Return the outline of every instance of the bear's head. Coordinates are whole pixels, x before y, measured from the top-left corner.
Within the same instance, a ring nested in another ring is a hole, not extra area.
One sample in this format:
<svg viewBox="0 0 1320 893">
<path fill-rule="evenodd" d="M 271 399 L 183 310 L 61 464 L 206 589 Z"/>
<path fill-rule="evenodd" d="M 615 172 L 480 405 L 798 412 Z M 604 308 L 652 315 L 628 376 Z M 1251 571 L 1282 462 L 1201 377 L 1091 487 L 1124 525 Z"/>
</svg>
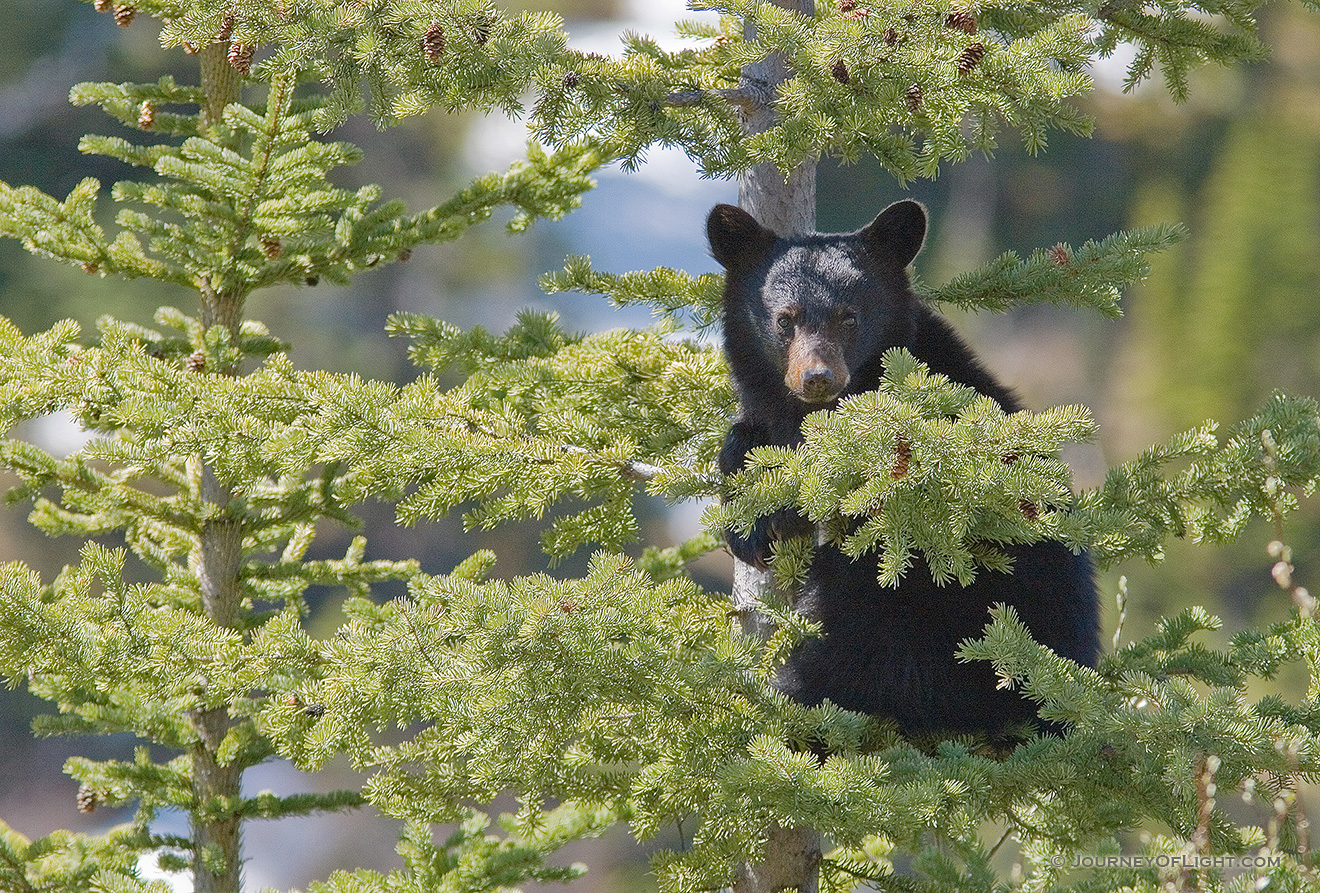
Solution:
<svg viewBox="0 0 1320 893">
<path fill-rule="evenodd" d="M 917 305 L 906 270 L 923 245 L 927 223 L 925 208 L 915 201 L 906 200 L 890 205 L 869 224 L 853 234 L 811 234 L 781 239 L 737 206 L 718 204 L 708 216 L 707 231 L 713 256 L 727 271 L 724 294 L 725 342 L 734 381 L 744 402 L 752 394 L 766 398 L 777 377 L 790 396 L 804 404 L 827 404 L 843 395 L 860 370 L 878 361 L 886 349 L 911 343 Z"/>
</svg>

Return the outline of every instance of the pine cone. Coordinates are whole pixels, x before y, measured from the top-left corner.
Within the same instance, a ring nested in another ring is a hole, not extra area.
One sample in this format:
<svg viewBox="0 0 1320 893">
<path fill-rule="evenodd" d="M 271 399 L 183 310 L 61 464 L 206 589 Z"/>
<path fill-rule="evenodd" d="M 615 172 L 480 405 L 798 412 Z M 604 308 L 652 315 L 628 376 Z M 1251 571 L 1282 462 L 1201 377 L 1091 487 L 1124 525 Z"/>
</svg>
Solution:
<svg viewBox="0 0 1320 893">
<path fill-rule="evenodd" d="M 967 47 L 959 57 L 957 61 L 957 70 L 959 74 L 967 74 L 980 64 L 985 54 L 985 49 L 984 45 L 978 42 Z"/>
<path fill-rule="evenodd" d="M 130 4 L 122 4 L 114 6 L 113 15 L 116 25 L 125 28 L 130 26 L 135 18 L 137 12 L 135 7 Z"/>
<path fill-rule="evenodd" d="M 97 12 L 104 13 L 111 11 L 113 7 L 112 0 L 94 0 L 94 7 Z"/>
<path fill-rule="evenodd" d="M 206 366 L 206 358 L 203 351 L 199 350 L 191 354 L 185 361 L 185 369 L 189 372 L 196 373 L 200 373 L 204 371 Z"/>
<path fill-rule="evenodd" d="M 896 29 L 892 27 L 887 27 L 884 32 L 883 37 L 886 44 L 892 47 L 896 45 L 899 41 L 899 35 Z"/>
<path fill-rule="evenodd" d="M 222 18 L 219 31 L 215 34 L 215 40 L 222 43 L 229 41 L 232 35 L 236 20 L 234 11 L 230 10 Z"/>
<path fill-rule="evenodd" d="M 1067 267 L 1071 261 L 1071 255 L 1067 246 L 1060 242 L 1048 250 L 1049 255 L 1052 261 L 1057 265 L 1061 267 Z"/>
<path fill-rule="evenodd" d="M 268 258 L 275 259 L 281 255 L 282 251 L 282 244 L 277 238 L 266 236 L 268 237 L 262 237 L 260 241 L 263 251 Z"/>
<path fill-rule="evenodd" d="M 953 11 L 946 16 L 945 23 L 946 27 L 962 31 L 970 35 L 978 32 L 978 25 L 976 17 L 974 13 L 970 11 Z"/>
<path fill-rule="evenodd" d="M 1019 507 L 1021 512 L 1026 519 L 1032 521 L 1037 520 L 1039 515 L 1037 506 L 1033 503 L 1026 500 L 1021 500 Z"/>
<path fill-rule="evenodd" d="M 81 267 L 84 272 L 89 275 L 96 275 L 99 271 L 99 266 L 96 262 L 90 261 L 82 263 Z"/>
<path fill-rule="evenodd" d="M 922 104 L 923 100 L 923 91 L 919 84 L 914 83 L 906 91 L 905 96 L 907 108 L 909 112 L 914 113 L 918 111 Z"/>
<path fill-rule="evenodd" d="M 577 88 L 580 82 L 580 76 L 578 72 L 574 70 L 570 70 L 564 74 L 562 81 L 562 85 L 565 90 L 572 90 Z"/>
<path fill-rule="evenodd" d="M 81 786 L 78 791 L 76 797 L 76 806 L 79 812 L 85 814 L 91 814 L 96 808 L 99 801 L 98 793 L 85 786 Z"/>
<path fill-rule="evenodd" d="M 891 479 L 896 480 L 906 476 L 909 470 L 912 452 L 910 443 L 900 437 L 895 444 L 895 459 L 891 471 Z"/>
<path fill-rule="evenodd" d="M 243 76 L 250 75 L 253 58 L 255 51 L 255 45 L 235 42 L 230 45 L 227 58 L 230 65 Z"/>
<path fill-rule="evenodd" d="M 141 104 L 138 121 L 139 127 L 144 130 L 151 130 L 155 124 L 156 109 L 148 99 Z"/>
<path fill-rule="evenodd" d="M 425 33 L 422 39 L 422 48 L 427 60 L 433 64 L 438 63 L 446 48 L 446 35 L 442 26 L 438 21 L 432 23 Z"/>
<path fill-rule="evenodd" d="M 836 59 L 831 68 L 831 73 L 834 78 L 841 83 L 846 84 L 850 82 L 850 75 L 846 63 L 841 59 Z"/>
<path fill-rule="evenodd" d="M 844 13 L 852 11 L 855 7 L 855 0 L 839 0 L 839 10 Z"/>
<path fill-rule="evenodd" d="M 318 718 L 324 715 L 326 708 L 323 704 L 317 703 L 313 703 L 306 706 L 303 711 L 304 714 L 312 718 Z"/>
</svg>

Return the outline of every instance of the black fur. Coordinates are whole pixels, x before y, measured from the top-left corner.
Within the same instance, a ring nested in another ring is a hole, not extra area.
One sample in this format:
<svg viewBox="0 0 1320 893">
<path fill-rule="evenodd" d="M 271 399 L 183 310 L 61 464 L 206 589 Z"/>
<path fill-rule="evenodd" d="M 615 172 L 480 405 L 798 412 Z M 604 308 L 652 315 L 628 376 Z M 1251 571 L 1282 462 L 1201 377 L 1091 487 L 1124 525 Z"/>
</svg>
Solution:
<svg viewBox="0 0 1320 893">
<path fill-rule="evenodd" d="M 882 374 L 882 353 L 903 346 L 932 369 L 995 399 L 1008 413 L 1021 408 L 1017 398 L 986 371 L 948 324 L 918 300 L 905 271 L 925 241 L 926 213 L 917 202 L 903 201 L 890 206 L 859 232 L 779 238 L 737 207 L 718 205 L 706 223 L 712 252 L 727 271 L 724 296 L 725 348 L 740 409 L 720 456 L 721 472 L 731 475 L 743 466 L 747 452 L 758 445 L 799 445 L 803 418 L 849 395 L 877 388 Z M 999 689 L 987 662 L 961 663 L 954 656 L 962 640 L 981 636 L 991 604 L 1012 604 L 1037 640 L 1079 663 L 1093 667 L 1099 655 L 1097 599 L 1090 560 L 1054 542 L 1007 548 L 1016 568 L 1011 576 L 982 569 L 971 587 L 935 586 L 924 563 L 918 560 L 895 589 L 879 586 L 875 556 L 853 562 L 831 545 L 817 550 L 797 607 L 822 625 L 823 637 L 809 641 L 788 658 L 777 685 L 794 699 L 813 706 L 826 698 L 847 709 L 891 717 L 907 732 L 981 731 L 993 734 L 1035 715 L 1034 706 L 1015 692 Z M 760 518 L 748 537 L 728 533 L 729 547 L 741 560 L 764 566 L 774 539 L 812 534 L 813 526 L 794 510 Z"/>
</svg>

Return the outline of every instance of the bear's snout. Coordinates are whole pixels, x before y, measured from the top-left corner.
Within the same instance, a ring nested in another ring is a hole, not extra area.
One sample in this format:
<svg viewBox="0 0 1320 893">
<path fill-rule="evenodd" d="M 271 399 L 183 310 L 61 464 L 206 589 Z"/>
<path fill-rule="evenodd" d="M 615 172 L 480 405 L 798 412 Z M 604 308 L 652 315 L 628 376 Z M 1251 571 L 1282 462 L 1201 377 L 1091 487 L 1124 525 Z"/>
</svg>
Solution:
<svg viewBox="0 0 1320 893">
<path fill-rule="evenodd" d="M 807 371 L 803 376 L 799 390 L 800 397 L 811 402 L 819 402 L 831 399 L 841 390 L 832 371 L 828 367 L 820 366 Z"/>
<path fill-rule="evenodd" d="M 785 383 L 790 392 L 798 399 L 810 403 L 822 403 L 834 400 L 849 385 L 850 375 L 840 350 L 834 345 L 813 339 L 795 338 L 790 346 Z"/>
</svg>

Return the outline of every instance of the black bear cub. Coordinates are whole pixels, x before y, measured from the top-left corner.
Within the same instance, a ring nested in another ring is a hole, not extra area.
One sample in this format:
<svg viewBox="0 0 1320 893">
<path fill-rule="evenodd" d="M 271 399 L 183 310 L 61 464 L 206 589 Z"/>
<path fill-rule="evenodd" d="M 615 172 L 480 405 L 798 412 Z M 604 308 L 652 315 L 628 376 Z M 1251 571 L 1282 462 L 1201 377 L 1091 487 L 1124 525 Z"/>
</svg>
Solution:
<svg viewBox="0 0 1320 893">
<path fill-rule="evenodd" d="M 723 302 L 726 353 L 740 409 L 719 459 L 725 476 L 741 469 L 748 451 L 760 445 L 799 445 L 804 416 L 879 385 L 884 351 L 902 346 L 934 370 L 995 399 L 1007 413 L 1021 409 L 1017 398 L 985 371 L 948 323 L 922 304 L 911 287 L 906 270 L 923 245 L 928 221 L 923 206 L 900 200 L 856 233 L 778 237 L 737 206 L 718 205 L 706 225 L 713 256 L 727 271 Z M 1006 548 L 1015 561 L 1012 575 L 982 569 L 971 586 L 935 586 L 923 561 L 917 560 L 894 589 L 879 585 L 875 556 L 853 561 L 831 545 L 818 549 L 796 608 L 822 625 L 823 637 L 806 641 L 783 666 L 776 685 L 789 696 L 811 706 L 827 698 L 842 708 L 894 718 L 907 733 L 970 732 L 1002 733 L 1008 725 L 1035 719 L 1035 705 L 1011 690 L 999 689 L 988 662 L 960 663 L 955 654 L 962 640 L 980 637 L 993 603 L 1011 604 L 1038 641 L 1081 664 L 1094 667 L 1099 653 L 1097 596 L 1089 560 L 1054 541 Z M 764 566 L 774 539 L 811 534 L 814 527 L 795 511 L 785 510 L 760 519 L 748 537 L 728 532 L 730 549 L 743 561 Z"/>
</svg>

